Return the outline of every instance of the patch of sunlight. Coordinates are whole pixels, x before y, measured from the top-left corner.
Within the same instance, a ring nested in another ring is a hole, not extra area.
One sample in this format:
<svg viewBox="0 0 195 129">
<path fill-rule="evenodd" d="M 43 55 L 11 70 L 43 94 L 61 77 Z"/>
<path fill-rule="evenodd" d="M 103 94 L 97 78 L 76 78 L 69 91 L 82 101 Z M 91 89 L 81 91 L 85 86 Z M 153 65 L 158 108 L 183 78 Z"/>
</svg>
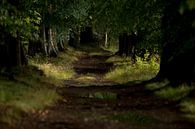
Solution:
<svg viewBox="0 0 195 129">
<path fill-rule="evenodd" d="M 189 94 L 189 93 L 193 88 L 194 87 L 190 87 L 186 85 L 182 85 L 178 87 L 169 87 L 156 92 L 155 94 L 160 97 L 162 98 L 174 100 L 178 100 L 184 97 Z"/>
<path fill-rule="evenodd" d="M 129 63 L 131 62 L 131 58 L 129 57 L 123 57 L 117 56 L 113 56 L 111 57 L 106 61 L 109 62 L 124 62 L 122 63 L 126 62 L 130 62 Z"/>
<path fill-rule="evenodd" d="M 99 56 L 103 55 L 102 52 L 92 52 L 88 54 L 91 56 Z"/>
<path fill-rule="evenodd" d="M 40 69 L 44 71 L 45 75 L 48 77 L 53 77 L 57 79 L 67 79 L 71 78 L 74 74 L 74 71 L 70 70 L 72 69 L 67 70 L 62 66 L 56 66 L 53 64 L 49 63 L 47 64 L 37 64 L 37 65 Z"/>
<path fill-rule="evenodd" d="M 187 0 L 187 4 L 188 4 L 190 10 L 195 9 L 195 1 L 193 0 Z"/>
<path fill-rule="evenodd" d="M 156 123 L 159 121 L 153 118 L 154 117 L 145 116 L 138 114 L 137 114 L 133 112 L 125 112 L 120 114 L 116 114 L 114 115 L 109 117 L 110 119 L 124 122 L 128 122 L 132 124 L 147 125 L 149 124 Z"/>
<path fill-rule="evenodd" d="M 165 80 L 161 82 L 156 82 L 147 84 L 146 87 L 148 89 L 153 90 L 164 87 L 165 86 L 170 82 L 167 80 Z"/>
<path fill-rule="evenodd" d="M 119 83 L 126 83 L 132 81 L 141 81 L 148 80 L 154 77 L 155 77 L 159 70 L 159 64 L 154 60 L 148 61 L 150 62 L 144 61 L 142 61 L 140 57 L 139 59 L 137 56 L 137 62 L 134 64 L 132 64 L 129 60 L 130 59 L 123 59 L 126 61 L 129 61 L 128 63 L 123 63 L 123 61 L 120 65 L 117 63 L 116 67 L 105 75 L 105 79 L 106 79 Z M 118 60 L 118 59 L 112 59 L 110 60 L 114 61 Z M 118 58 L 120 59 L 119 60 L 124 60 L 122 59 Z"/>
<path fill-rule="evenodd" d="M 187 113 L 191 113 L 191 114 L 194 114 L 194 116 L 195 116 L 195 100 L 192 99 L 188 99 L 188 100 L 183 101 L 180 105 L 181 106 L 181 110 Z M 194 117 L 195 118 L 195 117 Z"/>
<path fill-rule="evenodd" d="M 75 80 L 82 83 L 90 83 L 95 81 L 97 79 L 95 77 L 91 76 L 84 75 L 80 77 Z"/>
<path fill-rule="evenodd" d="M 3 112 L 0 112 L 0 122 L 3 122 L 11 124 L 12 122 L 16 120 L 18 121 L 20 117 L 22 112 L 27 112 L 35 110 L 40 110 L 47 106 L 50 106 L 59 99 L 60 99 L 59 95 L 57 94 L 55 90 L 49 89 L 45 86 L 41 86 L 40 82 L 35 79 L 30 81 L 28 81 L 28 77 L 22 79 L 17 81 L 0 80 L 0 110 Z M 48 84 L 43 84 L 46 85 Z"/>
<path fill-rule="evenodd" d="M 117 98 L 117 94 L 116 93 L 108 92 L 97 92 L 93 93 L 83 93 L 79 95 L 81 97 L 93 99 L 99 99 L 112 100 L 116 100 Z"/>
</svg>

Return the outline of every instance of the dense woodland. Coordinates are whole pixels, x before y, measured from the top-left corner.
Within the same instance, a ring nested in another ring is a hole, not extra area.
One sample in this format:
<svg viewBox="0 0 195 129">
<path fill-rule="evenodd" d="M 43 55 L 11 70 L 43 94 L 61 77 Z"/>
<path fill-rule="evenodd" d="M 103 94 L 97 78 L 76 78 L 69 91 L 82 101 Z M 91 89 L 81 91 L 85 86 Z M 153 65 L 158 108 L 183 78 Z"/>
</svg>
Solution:
<svg viewBox="0 0 195 129">
<path fill-rule="evenodd" d="M 22 1 L 23 0 L 15 1 L 3 0 L 1 3 L 1 48 L 1 67 L 8 70 L 13 67 L 20 67 L 28 64 L 27 55 L 32 56 L 38 53 L 42 53 L 46 56 L 57 56 L 59 51 L 64 50 L 64 44 L 68 39 L 70 45 L 75 47 L 82 44 L 95 41 L 98 42 L 104 42 L 106 35 L 116 40 L 118 36 L 119 48 L 118 55 L 132 56 L 133 59 L 137 55 L 141 56 L 145 51 L 149 51 L 151 54 L 158 53 L 161 57 L 161 62 L 160 71 L 157 78 L 168 78 L 172 83 L 176 85 L 180 83 L 191 83 L 194 79 L 194 65 L 193 61 L 194 53 L 194 1 L 162 1 L 158 0 L 144 1 L 94 1 L 87 0 L 59 1 Z M 93 35 L 94 31 L 99 34 Z"/>
<path fill-rule="evenodd" d="M 118 50 L 111 55 L 113 56 L 130 57 L 133 63 L 137 62 L 137 56 L 144 60 L 149 61 L 158 54 L 160 62 L 160 69 L 156 77 L 146 81 L 143 83 L 162 82 L 168 80 L 167 86 L 172 87 L 177 87 L 183 84 L 188 85 L 188 87 L 194 86 L 195 76 L 195 63 L 194 59 L 195 55 L 195 0 L 27 0 L 0 0 L 0 73 L 2 77 L 8 78 L 8 81 L 12 81 L 16 80 L 18 73 L 24 69 L 24 67 L 29 65 L 29 61 L 30 59 L 39 55 L 43 58 L 58 58 L 60 52 L 64 52 L 67 51 L 67 47 L 73 47 L 74 49 L 78 49 L 82 47 L 89 46 L 108 48 L 112 45 L 118 46 Z M 146 58 L 145 54 L 149 54 Z M 194 93 L 192 90 L 192 96 Z"/>
</svg>

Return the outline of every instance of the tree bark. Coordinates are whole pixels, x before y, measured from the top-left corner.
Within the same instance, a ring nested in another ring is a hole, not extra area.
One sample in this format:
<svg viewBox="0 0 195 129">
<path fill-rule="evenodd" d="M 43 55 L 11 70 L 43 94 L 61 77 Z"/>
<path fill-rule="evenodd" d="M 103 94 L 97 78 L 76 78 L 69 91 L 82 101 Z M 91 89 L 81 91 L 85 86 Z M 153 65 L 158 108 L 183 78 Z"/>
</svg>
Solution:
<svg viewBox="0 0 195 129">
<path fill-rule="evenodd" d="M 53 32 L 51 28 L 48 30 L 48 37 L 49 35 L 48 39 L 49 37 L 48 46 L 48 51 L 49 55 L 53 57 L 57 57 L 58 53 L 58 50 L 56 48 L 54 38 Z"/>
<path fill-rule="evenodd" d="M 21 41 L 18 33 L 17 38 L 14 37 L 10 34 L 3 30 L 5 29 L 5 28 L 1 26 L 1 30 L 0 35 L 1 33 L 0 40 L 1 38 L 0 49 L 0 56 L 1 60 L 0 63 L 0 67 L 4 67 L 5 68 L 10 69 L 14 67 L 19 67 L 20 69 L 22 65 L 27 65 L 27 60 L 22 46 Z"/>
<path fill-rule="evenodd" d="M 48 56 L 48 52 L 47 49 L 48 45 L 47 45 L 46 32 L 46 28 L 44 23 L 42 23 L 42 29 L 41 27 L 42 35 L 42 40 L 44 52 L 46 56 Z"/>
<path fill-rule="evenodd" d="M 167 4 L 166 5 L 164 9 L 164 14 L 162 18 L 162 23 L 163 43 L 163 50 L 161 56 L 160 70 L 156 78 L 160 80 L 164 78 L 167 78 L 173 86 L 177 86 L 183 83 L 185 83 L 190 84 L 194 79 L 195 81 L 195 64 L 193 60 L 195 56 L 195 36 L 194 38 L 195 32 L 195 28 L 192 27 L 192 24 L 195 19 L 194 14 L 195 14 L 194 10 L 190 11 L 186 11 L 184 14 L 180 14 L 178 10 L 179 10 L 181 3 L 181 1 L 179 2 L 175 0 L 166 0 L 168 1 L 163 1 Z"/>
<path fill-rule="evenodd" d="M 21 68 L 22 64 L 22 61 L 21 56 L 22 56 L 21 52 L 22 46 L 21 48 L 21 43 L 20 39 L 19 34 L 17 34 L 16 45 L 16 49 L 15 47 L 16 51 L 16 65 Z"/>
<path fill-rule="evenodd" d="M 106 31 L 104 35 L 105 35 L 105 40 L 104 44 L 105 48 L 108 48 L 109 44 L 108 43 L 108 33 Z"/>
<path fill-rule="evenodd" d="M 134 34 L 122 33 L 124 34 L 120 34 L 119 37 L 119 49 L 117 53 L 116 54 L 120 56 L 128 56 L 132 57 L 133 60 L 135 60 L 135 52 L 136 36 Z"/>
</svg>

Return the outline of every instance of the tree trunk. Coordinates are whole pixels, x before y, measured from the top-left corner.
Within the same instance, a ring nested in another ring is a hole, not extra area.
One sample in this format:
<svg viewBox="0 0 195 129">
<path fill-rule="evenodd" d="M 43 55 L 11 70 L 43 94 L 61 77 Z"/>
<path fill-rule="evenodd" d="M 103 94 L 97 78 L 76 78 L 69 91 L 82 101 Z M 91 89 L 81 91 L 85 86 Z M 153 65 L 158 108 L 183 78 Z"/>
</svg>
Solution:
<svg viewBox="0 0 195 129">
<path fill-rule="evenodd" d="M 77 47 L 80 45 L 80 29 L 76 28 L 78 29 L 72 29 L 69 33 L 69 39 L 68 44 L 71 46 L 76 48 Z"/>
<path fill-rule="evenodd" d="M 60 40 L 58 43 L 58 50 L 62 52 L 63 50 L 64 52 L 65 48 L 63 40 Z"/>
<path fill-rule="evenodd" d="M 48 50 L 49 56 L 56 57 L 57 57 L 58 53 L 58 49 L 57 51 L 54 39 L 54 35 L 52 30 L 51 27 L 48 31 L 48 37 L 49 35 L 48 39 L 49 37 L 48 46 Z"/>
<path fill-rule="evenodd" d="M 109 33 L 105 32 L 104 37 L 104 47 L 107 48 L 109 47 L 108 40 L 108 34 Z"/>
<path fill-rule="evenodd" d="M 120 34 L 119 39 L 119 49 L 117 53 L 116 54 L 120 56 L 128 56 L 132 57 L 133 61 L 135 58 L 135 46 L 136 42 L 135 38 L 137 38 L 132 34 L 129 35 L 128 33 L 122 33 L 124 34 Z"/>
<path fill-rule="evenodd" d="M 162 18 L 162 22 L 163 44 L 164 47 L 161 56 L 160 70 L 156 78 L 160 80 L 161 79 L 166 78 L 170 81 L 173 86 L 176 86 L 182 83 L 186 83 L 190 84 L 192 82 L 191 81 L 195 80 L 195 64 L 193 60 L 195 56 L 195 36 L 194 38 L 195 32 L 195 28 L 192 27 L 192 24 L 195 19 L 194 14 L 195 14 L 194 10 L 192 11 L 187 11 L 183 13 L 185 14 L 180 14 L 178 10 L 179 10 L 181 4 L 182 3 L 174 0 L 168 0 L 164 2 L 166 3 L 166 5 L 164 10 L 164 14 Z"/>
<path fill-rule="evenodd" d="M 42 40 L 44 52 L 47 57 L 48 55 L 47 47 L 48 47 L 46 35 L 46 28 L 44 23 L 42 23 L 42 30 L 41 28 L 42 34 Z"/>
<path fill-rule="evenodd" d="M 119 49 L 117 53 L 116 54 L 120 56 L 123 56 L 124 52 L 125 42 L 124 38 L 124 34 L 120 34 L 119 37 Z"/>
<path fill-rule="evenodd" d="M 29 40 L 28 51 L 28 55 L 30 56 L 34 56 L 39 53 L 40 55 L 40 53 L 44 53 L 45 55 L 45 52 L 43 48 L 43 42 L 42 42 L 39 40 L 34 40 L 36 41 L 32 40 Z"/>
<path fill-rule="evenodd" d="M 80 36 L 80 43 L 83 44 L 92 43 L 93 41 L 93 28 L 90 26 L 86 26 L 88 27 L 84 27 L 81 31 Z"/>
<path fill-rule="evenodd" d="M 0 27 L 1 28 L 1 32 L 0 33 L 1 33 L 0 40 L 1 38 L 0 49 L 0 56 L 1 60 L 0 62 L 0 66 L 8 69 L 15 67 L 17 67 L 21 68 L 22 65 L 27 65 L 27 60 L 22 46 L 20 38 L 19 37 L 19 33 L 16 39 L 15 37 L 14 37 L 10 34 L 5 32 L 4 29 L 6 28 Z"/>
<path fill-rule="evenodd" d="M 17 35 L 16 44 L 16 65 L 21 68 L 22 64 L 22 62 L 21 55 L 22 57 L 21 52 L 21 47 L 22 49 L 21 44 L 20 38 L 18 33 Z"/>
</svg>

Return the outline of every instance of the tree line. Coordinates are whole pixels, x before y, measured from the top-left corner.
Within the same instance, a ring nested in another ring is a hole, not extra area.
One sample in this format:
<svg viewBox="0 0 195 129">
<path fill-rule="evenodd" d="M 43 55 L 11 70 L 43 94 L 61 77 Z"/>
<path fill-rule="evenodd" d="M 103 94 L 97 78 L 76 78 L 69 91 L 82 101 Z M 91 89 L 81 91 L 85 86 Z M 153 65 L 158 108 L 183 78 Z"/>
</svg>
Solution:
<svg viewBox="0 0 195 129">
<path fill-rule="evenodd" d="M 160 81 L 167 78 L 174 87 L 182 83 L 186 83 L 190 85 L 195 79 L 195 65 L 194 61 L 195 53 L 195 4 L 193 0 L 125 0 L 121 1 L 111 0 L 38 0 L 2 0 L 0 3 L 0 55 L 1 59 L 0 64 L 1 69 L 5 69 L 8 71 L 14 67 L 22 68 L 22 66 L 28 64 L 28 60 L 26 55 L 33 56 L 39 53 L 41 53 L 46 56 L 57 56 L 59 51 L 63 51 L 67 42 L 74 47 L 84 44 L 94 42 L 103 42 L 107 45 L 108 37 L 117 40 L 119 44 L 119 51 L 115 54 L 122 56 L 131 56 L 135 61 L 135 55 L 143 56 L 147 50 L 151 55 L 157 53 L 160 55 L 161 58 L 159 74 L 152 81 Z"/>
</svg>

